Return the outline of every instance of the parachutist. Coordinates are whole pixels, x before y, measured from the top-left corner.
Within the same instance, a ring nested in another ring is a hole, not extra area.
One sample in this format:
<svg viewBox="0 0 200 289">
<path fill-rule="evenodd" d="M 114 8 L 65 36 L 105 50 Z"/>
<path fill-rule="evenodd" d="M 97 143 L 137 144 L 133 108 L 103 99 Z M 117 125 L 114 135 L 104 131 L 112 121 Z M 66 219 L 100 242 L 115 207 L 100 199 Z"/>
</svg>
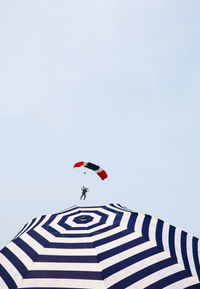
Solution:
<svg viewBox="0 0 200 289">
<path fill-rule="evenodd" d="M 83 186 L 81 187 L 82 193 L 82 194 L 80 198 L 81 200 L 83 198 L 84 201 L 86 198 L 86 194 L 89 190 L 90 189 Z"/>
</svg>

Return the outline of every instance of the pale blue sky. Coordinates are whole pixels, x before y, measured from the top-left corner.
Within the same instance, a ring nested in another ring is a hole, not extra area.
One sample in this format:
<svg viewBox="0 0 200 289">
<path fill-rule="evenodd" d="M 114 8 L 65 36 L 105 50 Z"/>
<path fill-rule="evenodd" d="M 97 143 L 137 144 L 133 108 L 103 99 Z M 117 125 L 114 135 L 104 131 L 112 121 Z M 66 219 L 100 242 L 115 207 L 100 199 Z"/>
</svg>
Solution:
<svg viewBox="0 0 200 289">
<path fill-rule="evenodd" d="M 1 198 L 0 221 L 1 233 L 0 248 L 8 243 L 27 221 L 39 215 L 56 212 L 74 205 L 101 205 L 109 203 L 119 203 L 133 210 L 153 215 L 185 230 L 198 237 L 200 233 L 199 221 L 200 215 L 199 205 L 200 201 L 200 138 L 199 134 L 200 128 L 200 2 L 196 0 L 146 0 L 66 1 L 35 1 L 8 1 L 0 2 L 0 176 Z M 91 172 L 83 176 L 83 171 L 71 169 L 74 163 L 82 160 L 97 163 L 107 170 L 110 178 L 103 182 Z M 89 185 L 91 190 L 86 201 L 79 202 L 81 184 Z"/>
</svg>

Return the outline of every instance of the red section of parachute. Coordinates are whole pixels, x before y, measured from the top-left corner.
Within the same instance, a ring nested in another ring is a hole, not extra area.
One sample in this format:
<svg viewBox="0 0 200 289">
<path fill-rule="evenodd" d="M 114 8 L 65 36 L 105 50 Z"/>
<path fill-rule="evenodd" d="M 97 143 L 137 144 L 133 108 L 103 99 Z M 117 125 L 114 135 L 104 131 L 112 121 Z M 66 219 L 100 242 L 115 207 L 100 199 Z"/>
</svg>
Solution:
<svg viewBox="0 0 200 289">
<path fill-rule="evenodd" d="M 107 178 L 108 176 L 105 170 L 102 171 L 98 173 L 97 172 L 98 176 L 101 176 L 99 177 L 103 180 Z"/>
<path fill-rule="evenodd" d="M 85 167 L 92 170 L 97 173 L 98 176 L 103 180 L 107 178 L 108 176 L 105 170 L 104 170 L 97 165 L 94 164 L 89 162 L 80 161 L 80 162 L 75 163 L 73 167 L 73 168 L 80 167 L 84 166 Z"/>
<path fill-rule="evenodd" d="M 73 167 L 73 168 L 78 167 L 80 167 L 84 165 L 84 162 L 82 161 L 75 163 Z"/>
</svg>

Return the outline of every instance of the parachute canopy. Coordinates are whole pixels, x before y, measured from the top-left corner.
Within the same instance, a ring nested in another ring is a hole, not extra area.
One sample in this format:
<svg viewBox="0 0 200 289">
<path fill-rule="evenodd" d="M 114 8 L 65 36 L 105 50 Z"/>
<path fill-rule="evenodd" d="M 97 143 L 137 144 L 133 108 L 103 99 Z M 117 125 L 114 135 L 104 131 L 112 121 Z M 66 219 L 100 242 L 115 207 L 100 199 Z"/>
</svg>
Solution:
<svg viewBox="0 0 200 289">
<path fill-rule="evenodd" d="M 80 161 L 80 162 L 75 163 L 73 167 L 75 168 L 78 167 L 82 167 L 82 166 L 92 170 L 96 172 L 99 177 L 103 180 L 107 178 L 108 176 L 105 170 L 104 170 L 97 165 L 89 162 Z"/>
</svg>

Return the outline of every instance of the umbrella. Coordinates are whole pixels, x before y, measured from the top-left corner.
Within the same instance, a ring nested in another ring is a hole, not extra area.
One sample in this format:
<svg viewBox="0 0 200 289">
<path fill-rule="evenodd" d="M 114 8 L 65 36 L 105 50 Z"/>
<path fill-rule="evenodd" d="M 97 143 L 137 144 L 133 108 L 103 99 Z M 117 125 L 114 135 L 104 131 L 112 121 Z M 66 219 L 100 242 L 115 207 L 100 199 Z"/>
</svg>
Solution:
<svg viewBox="0 0 200 289">
<path fill-rule="evenodd" d="M 146 288 L 151 289 L 168 288 L 172 289 L 187 288 L 200 288 L 200 263 L 199 240 L 186 232 L 150 215 L 134 212 L 118 204 L 88 207 L 79 207 L 75 206 L 56 214 L 44 215 L 34 219 L 26 225 L 16 237 L 5 247 L 0 252 L 0 289 L 31 288 L 43 289 L 80 288 L 105 289 Z"/>
</svg>

